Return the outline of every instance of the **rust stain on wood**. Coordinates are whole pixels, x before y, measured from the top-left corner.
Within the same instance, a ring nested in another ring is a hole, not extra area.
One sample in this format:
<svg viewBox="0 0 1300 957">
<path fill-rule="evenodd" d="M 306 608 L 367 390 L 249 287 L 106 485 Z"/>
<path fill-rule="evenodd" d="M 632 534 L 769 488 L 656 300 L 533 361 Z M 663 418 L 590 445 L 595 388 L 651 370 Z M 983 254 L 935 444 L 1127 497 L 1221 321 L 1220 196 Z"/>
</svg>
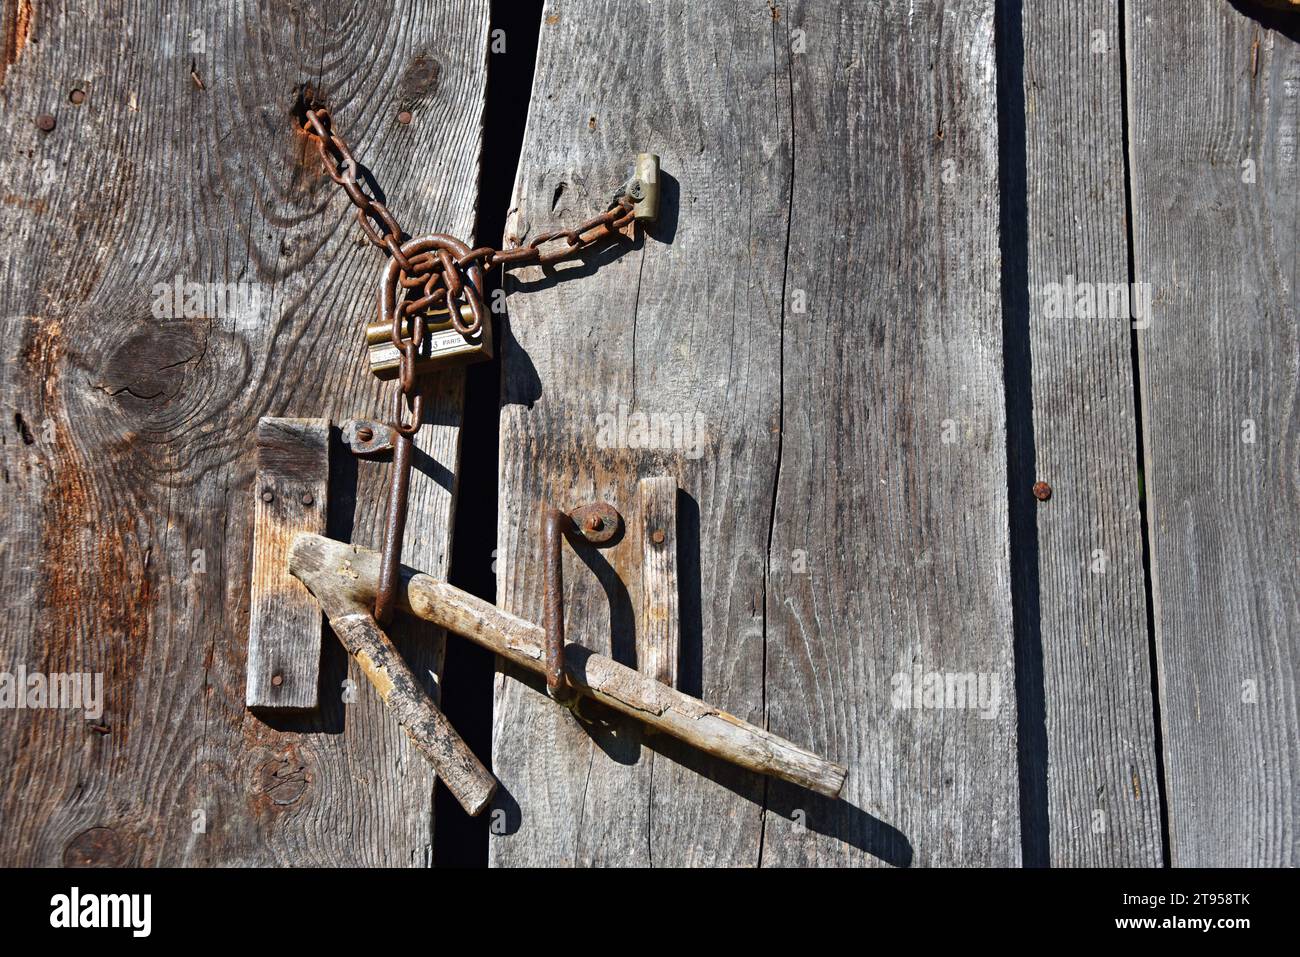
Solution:
<svg viewBox="0 0 1300 957">
<path fill-rule="evenodd" d="M 409 100 L 421 99 L 437 94 L 443 64 L 435 57 L 425 52 L 412 57 L 405 68 L 401 81 L 401 88 L 405 98 Z"/>
<path fill-rule="evenodd" d="M 1 201 L 6 205 L 27 209 L 36 213 L 42 213 L 46 212 L 48 205 L 46 201 L 42 199 L 12 194 L 6 194 Z"/>
<path fill-rule="evenodd" d="M 149 569 L 151 546 L 139 543 L 129 525 L 115 524 L 99 503 L 93 475 L 98 463 L 84 461 L 76 438 L 67 427 L 59 395 L 62 348 L 60 324 L 47 320 L 34 323 L 34 333 L 23 351 L 24 360 L 44 387 L 43 417 L 53 423 L 54 440 L 50 445 L 51 493 L 45 501 L 46 520 L 41 523 L 42 574 L 41 605 L 45 635 L 43 668 L 48 671 L 101 671 L 105 673 L 104 720 L 121 712 L 149 636 L 155 595 Z M 129 725 L 125 720 L 114 720 L 115 753 L 124 755 Z M 116 569 L 111 586 L 95 573 L 101 568 Z M 126 507 L 115 514 L 131 514 Z"/>
<path fill-rule="evenodd" d="M 0 86 L 4 81 L 9 67 L 16 63 L 30 37 L 33 15 L 31 0 L 16 0 L 6 4 L 6 14 L 4 29 L 4 44 L 3 55 L 0 59 Z"/>
</svg>

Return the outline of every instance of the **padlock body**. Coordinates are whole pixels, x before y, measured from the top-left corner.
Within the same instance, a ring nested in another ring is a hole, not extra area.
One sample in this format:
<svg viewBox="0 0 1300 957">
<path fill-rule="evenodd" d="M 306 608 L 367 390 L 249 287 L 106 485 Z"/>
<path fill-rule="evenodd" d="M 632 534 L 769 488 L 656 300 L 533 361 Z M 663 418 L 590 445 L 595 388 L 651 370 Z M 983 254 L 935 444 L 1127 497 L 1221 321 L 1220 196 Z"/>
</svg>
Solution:
<svg viewBox="0 0 1300 957">
<path fill-rule="evenodd" d="M 493 354 L 490 316 L 473 336 L 465 336 L 454 327 L 446 310 L 427 312 L 425 335 L 416 359 L 415 372 L 417 376 L 441 369 L 490 359 Z M 387 322 L 379 322 L 368 326 L 366 332 L 368 360 L 372 372 L 382 380 L 395 379 L 399 374 L 400 352 L 391 340 L 391 328 Z M 463 320 L 467 325 L 474 320 L 470 306 L 462 305 L 461 310 Z M 410 338 L 410 319 L 403 319 L 403 338 Z"/>
</svg>

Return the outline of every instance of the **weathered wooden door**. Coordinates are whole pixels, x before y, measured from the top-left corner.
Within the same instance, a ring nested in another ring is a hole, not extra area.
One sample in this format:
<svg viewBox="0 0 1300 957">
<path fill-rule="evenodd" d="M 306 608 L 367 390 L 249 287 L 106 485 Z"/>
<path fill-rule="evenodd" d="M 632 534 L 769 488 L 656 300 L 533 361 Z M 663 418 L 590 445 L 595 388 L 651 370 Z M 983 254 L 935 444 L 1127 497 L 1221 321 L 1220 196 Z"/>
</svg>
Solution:
<svg viewBox="0 0 1300 957">
<path fill-rule="evenodd" d="M 570 635 L 632 664 L 646 656 L 638 479 L 664 473 L 680 483 L 681 685 L 851 767 L 844 801 L 834 804 L 709 763 L 598 715 L 574 721 L 510 671 L 498 679 L 493 759 L 503 785 L 491 849 L 494 863 L 825 863 L 1103 865 L 1294 863 L 1299 849 L 1289 788 L 1297 761 L 1296 520 L 1296 39 L 1293 27 L 1231 2 L 796 3 L 716 10 L 681 4 L 606 4 L 548 3 L 512 224 L 522 240 L 602 200 L 626 156 L 649 149 L 663 156 L 669 213 L 639 248 L 589 271 L 522 276 L 511 297 L 503 375 L 499 601 L 525 616 L 540 612 L 538 507 L 607 499 L 633 520 L 620 547 L 565 557 Z M 925 686 L 968 677 L 1002 693 L 973 709 L 934 705 Z M 665 440 L 655 421 L 685 424 L 688 441 Z"/>
<path fill-rule="evenodd" d="M 1258 15 L 1250 0 L 833 0 L 741 5 L 547 0 L 531 97 L 506 240 L 520 242 L 600 212 L 639 151 L 662 158 L 662 215 L 639 242 L 549 270 L 517 269 L 500 320 L 497 602 L 512 613 L 542 618 L 541 508 L 611 502 L 626 525 L 613 547 L 563 549 L 568 637 L 629 665 L 673 671 L 677 686 L 850 768 L 839 802 L 721 764 L 587 703 L 571 713 L 548 700 L 540 681 L 497 665 L 491 763 L 502 784 L 486 831 L 491 864 L 1295 865 L 1300 721 L 1297 217 L 1300 50 L 1294 21 Z M 0 443 L 5 489 L 0 518 L 0 864 L 429 864 L 435 779 L 333 639 L 326 639 L 319 714 L 269 721 L 243 708 L 256 422 L 263 416 L 385 415 L 389 393 L 368 376 L 360 343 L 382 265 L 298 125 L 301 88 L 320 91 L 405 228 L 473 238 L 492 47 L 488 0 L 335 7 L 316 0 L 173 4 L 7 0 L 0 53 L 5 149 L 0 158 Z M 440 376 L 420 439 L 404 562 L 445 575 L 460 462 L 463 375 Z M 329 535 L 376 546 L 386 466 L 337 456 L 330 479 Z M 101 676 L 103 700 L 90 710 L 15 706 L 12 678 L 22 674 Z M 396 640 L 431 693 L 439 693 L 444 636 L 404 620 Z M 675 594 L 655 584 L 676 563 Z"/>
</svg>

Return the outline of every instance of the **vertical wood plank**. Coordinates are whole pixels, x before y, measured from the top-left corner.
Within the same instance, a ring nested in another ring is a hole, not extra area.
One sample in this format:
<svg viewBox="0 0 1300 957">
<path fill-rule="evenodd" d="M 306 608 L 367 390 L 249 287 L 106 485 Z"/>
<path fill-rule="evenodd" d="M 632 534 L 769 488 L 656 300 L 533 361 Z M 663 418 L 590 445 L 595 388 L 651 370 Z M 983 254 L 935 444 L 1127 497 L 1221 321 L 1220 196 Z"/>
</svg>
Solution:
<svg viewBox="0 0 1300 957">
<path fill-rule="evenodd" d="M 1234 5 L 1208 0 L 1177 5 L 1135 0 L 1127 5 L 1135 265 L 1138 279 L 1151 285 L 1154 304 L 1151 326 L 1139 334 L 1150 544 L 1172 863 L 1176 866 L 1294 866 L 1300 862 L 1300 794 L 1294 784 L 1300 756 L 1300 470 L 1296 454 L 1300 444 L 1300 301 L 1297 283 L 1300 99 L 1300 42 L 1263 26 Z"/>
<path fill-rule="evenodd" d="M 154 3 L 108 0 L 87 18 L 74 3 L 32 3 L 31 37 L 5 72 L 2 174 L 17 202 L 0 204 L 0 308 L 7 330 L 0 379 L 5 421 L 29 423 L 30 443 L 13 429 L 2 447 L 13 507 L 0 510 L 0 596 L 28 610 L 0 638 L 0 657 L 37 670 L 103 674 L 105 707 L 97 722 L 71 711 L 37 711 L 0 723 L 0 762 L 12 772 L 0 787 L 0 857 L 16 866 L 85 863 L 128 865 L 423 865 L 430 857 L 434 777 L 340 648 L 325 645 L 319 714 L 269 723 L 244 709 L 256 421 L 263 416 L 388 416 L 390 392 L 366 371 L 364 326 L 374 319 L 382 256 L 359 236 L 351 207 L 295 124 L 295 90 L 306 82 L 318 88 L 406 229 L 470 235 L 475 216 L 489 12 L 485 1 L 368 4 L 343 14 L 320 1 L 174 5 L 165 16 Z M 405 561 L 445 570 L 461 407 L 460 375 L 438 379 L 417 468 Z M 331 534 L 376 546 L 386 485 L 383 465 L 345 462 L 328 520 Z M 435 630 L 393 637 L 431 691 L 441 652 Z M 32 118 L 55 113 L 56 129 L 41 133 Z M 182 302 L 162 298 L 181 282 Z"/>
<path fill-rule="evenodd" d="M 640 246 L 554 271 L 516 270 L 503 342 L 498 602 L 508 611 L 540 621 L 542 568 L 535 516 L 546 501 L 567 509 L 599 498 L 627 516 L 636 514 L 640 477 L 675 474 L 682 488 L 682 555 L 699 557 L 683 564 L 681 687 L 750 722 L 763 723 L 763 598 L 768 522 L 778 447 L 781 286 L 789 200 L 790 152 L 786 65 L 768 6 L 705 11 L 682 2 L 622 4 L 614 15 L 596 0 L 547 4 L 544 12 L 530 116 L 508 230 L 521 240 L 602 211 L 639 151 L 659 153 L 662 172 L 661 216 Z M 537 681 L 506 670 L 498 677 L 492 754 L 506 826 L 489 845 L 493 864 L 755 864 L 761 843 L 762 781 L 652 737 L 654 761 L 637 727 L 586 706 L 578 718 L 548 702 Z M 596 552 L 566 548 L 564 575 L 568 638 L 635 667 L 642 550 L 638 535 Z M 608 22 L 636 44 L 613 43 L 591 24 Z"/>
<path fill-rule="evenodd" d="M 653 476 L 642 479 L 639 484 L 639 514 L 638 523 L 642 544 L 641 586 L 642 590 L 637 632 L 638 640 L 638 670 L 672 687 L 677 687 L 680 653 L 680 622 L 677 550 L 678 534 L 677 498 L 678 486 L 674 476 Z"/>
<path fill-rule="evenodd" d="M 320 419 L 289 419 L 265 417 L 257 425 L 257 471 L 251 494 L 254 518 L 249 631 L 245 691 L 247 707 L 292 711 L 314 709 L 318 706 L 321 647 L 321 609 L 311 593 L 289 573 L 287 559 L 294 536 L 301 532 L 324 533 L 329 471 L 329 420 Z"/>
<path fill-rule="evenodd" d="M 1007 325 L 1010 416 L 1014 522 L 1025 563 L 1018 578 L 1023 669 L 1039 669 L 1022 683 L 1021 738 L 1030 813 L 1022 828 L 1047 828 L 1047 833 L 1025 833 L 1028 863 L 1061 866 L 1160 866 L 1162 843 L 1141 527 L 1131 324 L 1144 321 L 1151 304 L 1130 289 L 1126 223 L 1122 24 L 1118 0 L 1005 4 L 1003 35 L 1009 44 L 1023 40 L 1023 75 L 1006 78 L 1024 85 L 1010 105 L 1024 125 L 1023 183 L 1007 183 L 1022 191 L 1025 217 L 1024 247 L 1003 264 L 1023 286 Z M 1051 485 L 1051 499 L 1039 503 L 1030 491 L 1037 480 Z"/>
<path fill-rule="evenodd" d="M 883 4 L 870 10 L 809 2 L 785 7 L 775 30 L 791 53 L 788 89 L 794 123 L 789 146 L 795 156 L 784 284 L 781 443 L 768 558 L 766 686 L 768 728 L 850 766 L 843 802 L 834 804 L 770 783 L 762 862 L 774 865 L 1016 865 L 1020 862 L 1013 641 L 1010 596 L 999 242 L 997 97 L 993 2 Z"/>
</svg>

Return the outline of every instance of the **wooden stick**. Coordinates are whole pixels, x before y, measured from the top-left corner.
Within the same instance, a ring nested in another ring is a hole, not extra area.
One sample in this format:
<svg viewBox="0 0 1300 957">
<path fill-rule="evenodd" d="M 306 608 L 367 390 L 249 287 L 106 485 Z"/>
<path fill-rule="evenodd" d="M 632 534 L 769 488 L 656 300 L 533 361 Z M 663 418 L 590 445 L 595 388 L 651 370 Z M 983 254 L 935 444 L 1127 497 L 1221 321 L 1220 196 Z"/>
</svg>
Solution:
<svg viewBox="0 0 1300 957">
<path fill-rule="evenodd" d="M 838 797 L 848 770 L 788 741 L 667 686 L 580 645 L 569 643 L 564 647 L 567 676 L 579 692 L 706 752 L 751 770 L 781 778 L 832 798 Z M 532 671 L 543 674 L 544 631 L 539 626 L 504 611 L 446 583 L 404 567 L 398 594 L 398 607 L 471 640 Z M 365 605 L 373 599 L 379 568 L 377 552 L 305 532 L 296 538 L 290 556 L 290 568 L 321 600 Z"/>
<path fill-rule="evenodd" d="M 299 576 L 318 600 L 338 638 L 361 667 L 367 678 L 417 749 L 431 762 L 439 778 L 471 817 L 488 807 L 498 782 L 482 764 L 432 701 L 387 635 L 370 613 L 372 601 L 358 602 L 349 595 L 328 587 L 324 579 Z"/>
</svg>

